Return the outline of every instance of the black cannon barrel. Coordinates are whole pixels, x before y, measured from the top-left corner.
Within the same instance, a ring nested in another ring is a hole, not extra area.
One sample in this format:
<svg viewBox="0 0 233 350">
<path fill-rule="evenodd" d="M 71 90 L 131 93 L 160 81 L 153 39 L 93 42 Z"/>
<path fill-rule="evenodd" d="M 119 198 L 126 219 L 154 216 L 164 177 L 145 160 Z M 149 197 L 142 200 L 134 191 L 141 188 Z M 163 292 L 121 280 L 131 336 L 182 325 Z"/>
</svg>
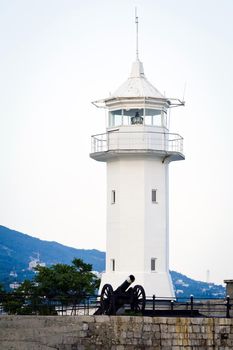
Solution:
<svg viewBox="0 0 233 350">
<path fill-rule="evenodd" d="M 128 288 L 135 280 L 135 277 L 132 275 L 131 275 L 114 291 L 117 293 L 124 293 Z"/>
</svg>

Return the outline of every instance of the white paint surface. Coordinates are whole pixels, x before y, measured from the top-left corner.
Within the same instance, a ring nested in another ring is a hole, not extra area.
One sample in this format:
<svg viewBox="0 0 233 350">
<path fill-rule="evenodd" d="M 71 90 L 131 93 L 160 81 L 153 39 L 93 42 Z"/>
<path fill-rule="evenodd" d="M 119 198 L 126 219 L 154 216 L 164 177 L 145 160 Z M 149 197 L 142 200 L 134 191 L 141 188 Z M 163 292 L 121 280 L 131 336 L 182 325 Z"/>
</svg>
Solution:
<svg viewBox="0 0 233 350">
<path fill-rule="evenodd" d="M 96 143 L 90 157 L 107 163 L 107 238 L 106 261 L 106 272 L 102 275 L 100 292 L 105 283 L 111 283 L 114 289 L 122 284 L 129 274 L 133 274 L 136 279 L 135 283 L 143 286 L 148 297 L 154 295 L 158 297 L 173 298 L 174 293 L 169 272 L 169 220 L 168 167 L 169 162 L 175 159 L 183 159 L 183 154 L 174 150 L 169 150 L 168 141 L 168 129 L 164 127 L 151 126 L 147 127 L 142 119 L 142 124 L 122 126 L 112 129 L 108 127 L 105 136 L 105 147 L 98 146 L 99 134 L 94 137 Z M 123 108 L 128 112 L 131 108 L 134 112 L 142 106 L 138 101 L 138 86 L 144 86 L 144 74 L 140 73 L 136 79 L 129 77 L 131 95 L 129 101 L 125 100 Z M 157 90 L 152 88 L 145 91 L 144 108 L 148 108 L 151 96 L 146 94 Z M 165 97 L 161 96 L 161 100 L 157 100 L 158 108 L 162 109 L 167 102 Z M 122 96 L 118 94 L 111 97 L 111 103 L 116 105 Z M 118 91 L 127 96 L 128 86 L 123 85 Z M 152 202 L 152 189 L 156 189 L 157 203 Z M 151 271 L 151 258 L 156 260 L 155 271 Z M 109 99 L 102 100 L 108 110 Z M 138 69 L 144 70 L 141 61 Z M 114 202 L 111 197 L 114 190 L 115 196 Z M 135 69 L 135 62 L 132 69 L 133 73 Z"/>
</svg>

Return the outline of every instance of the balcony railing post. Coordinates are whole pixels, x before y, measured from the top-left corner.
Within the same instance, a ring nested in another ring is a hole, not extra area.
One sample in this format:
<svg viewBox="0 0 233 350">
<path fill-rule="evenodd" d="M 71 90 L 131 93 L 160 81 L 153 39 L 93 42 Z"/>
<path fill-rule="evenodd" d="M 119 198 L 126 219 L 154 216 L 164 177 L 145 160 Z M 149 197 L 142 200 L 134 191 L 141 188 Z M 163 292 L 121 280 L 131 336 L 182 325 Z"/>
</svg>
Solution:
<svg viewBox="0 0 233 350">
<path fill-rule="evenodd" d="M 96 139 L 97 138 L 93 137 L 93 144 L 94 152 L 96 152 Z"/>
</svg>

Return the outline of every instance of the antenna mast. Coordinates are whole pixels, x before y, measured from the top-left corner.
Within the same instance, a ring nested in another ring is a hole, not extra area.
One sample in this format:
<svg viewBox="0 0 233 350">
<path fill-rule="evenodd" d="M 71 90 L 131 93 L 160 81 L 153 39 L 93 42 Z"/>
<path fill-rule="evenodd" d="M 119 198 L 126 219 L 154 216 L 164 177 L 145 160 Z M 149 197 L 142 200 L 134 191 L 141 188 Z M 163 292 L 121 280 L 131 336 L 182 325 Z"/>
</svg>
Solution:
<svg viewBox="0 0 233 350">
<path fill-rule="evenodd" d="M 136 60 L 139 60 L 139 56 L 138 43 L 138 18 L 137 13 L 137 9 L 135 6 L 135 16 L 136 32 Z"/>
</svg>

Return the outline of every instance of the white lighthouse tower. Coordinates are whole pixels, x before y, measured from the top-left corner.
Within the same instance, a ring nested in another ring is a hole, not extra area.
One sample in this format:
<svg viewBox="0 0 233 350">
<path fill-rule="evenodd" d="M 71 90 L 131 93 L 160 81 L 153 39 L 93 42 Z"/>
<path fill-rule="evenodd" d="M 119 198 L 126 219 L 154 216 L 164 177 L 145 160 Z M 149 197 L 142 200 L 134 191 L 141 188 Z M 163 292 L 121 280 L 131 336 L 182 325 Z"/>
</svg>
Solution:
<svg viewBox="0 0 233 350">
<path fill-rule="evenodd" d="M 106 283 L 110 283 L 115 290 L 131 273 L 135 276 L 135 283 L 144 286 L 147 297 L 152 296 L 174 298 L 174 292 L 169 271 L 169 207 L 168 168 L 170 162 L 184 159 L 183 150 L 183 140 L 180 135 L 168 132 L 168 109 L 174 106 L 184 105 L 180 100 L 166 98 L 146 79 L 142 62 L 138 59 L 138 48 L 136 54 L 136 60 L 133 64 L 130 76 L 110 97 L 93 103 L 108 110 L 108 125 L 105 133 L 92 136 L 92 149 L 90 157 L 98 161 L 106 162 L 107 168 L 107 231 L 106 270 L 102 276 L 100 289 Z"/>
</svg>

